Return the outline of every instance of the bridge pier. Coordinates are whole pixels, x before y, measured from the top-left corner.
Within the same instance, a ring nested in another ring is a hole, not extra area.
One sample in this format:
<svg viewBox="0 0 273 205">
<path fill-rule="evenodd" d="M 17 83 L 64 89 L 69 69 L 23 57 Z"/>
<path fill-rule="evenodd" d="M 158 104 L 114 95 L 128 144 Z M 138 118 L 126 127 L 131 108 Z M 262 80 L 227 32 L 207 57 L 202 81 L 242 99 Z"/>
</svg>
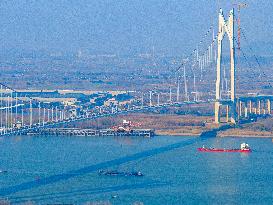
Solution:
<svg viewBox="0 0 273 205">
<path fill-rule="evenodd" d="M 242 101 L 239 101 L 239 119 L 242 115 Z"/>
<path fill-rule="evenodd" d="M 261 100 L 258 100 L 257 111 L 257 112 L 260 116 L 261 112 Z"/>
<path fill-rule="evenodd" d="M 236 104 L 233 102 L 232 101 L 231 108 L 231 117 L 230 121 L 232 124 L 236 124 L 237 116 L 236 108 Z"/>
<path fill-rule="evenodd" d="M 265 100 L 261 100 L 261 106 L 260 111 L 262 115 L 266 114 L 266 101 Z"/>
<path fill-rule="evenodd" d="M 220 123 L 220 102 L 215 102 L 215 123 L 218 124 Z"/>
<path fill-rule="evenodd" d="M 252 101 L 250 99 L 249 104 L 249 112 L 251 115 L 252 111 Z"/>
<path fill-rule="evenodd" d="M 239 101 L 238 107 L 239 117 L 242 116 L 243 108 L 243 106 L 245 106 L 244 113 L 245 114 L 244 117 L 247 118 L 248 116 L 248 114 L 261 115 L 271 114 L 271 102 L 272 96 L 257 96 L 252 97 L 244 97 L 241 99 Z M 242 104 L 243 102 L 244 104 L 244 105 Z"/>
<path fill-rule="evenodd" d="M 267 110 L 268 114 L 271 114 L 271 103 L 270 99 L 267 99 Z"/>
<path fill-rule="evenodd" d="M 254 114 L 257 115 L 257 108 L 255 106 L 254 110 Z"/>
<path fill-rule="evenodd" d="M 245 102 L 244 113 L 246 119 L 248 116 L 248 111 L 247 102 Z"/>
<path fill-rule="evenodd" d="M 229 105 L 226 105 L 226 121 L 228 124 L 229 120 L 229 112 L 230 108 L 229 110 Z"/>
</svg>

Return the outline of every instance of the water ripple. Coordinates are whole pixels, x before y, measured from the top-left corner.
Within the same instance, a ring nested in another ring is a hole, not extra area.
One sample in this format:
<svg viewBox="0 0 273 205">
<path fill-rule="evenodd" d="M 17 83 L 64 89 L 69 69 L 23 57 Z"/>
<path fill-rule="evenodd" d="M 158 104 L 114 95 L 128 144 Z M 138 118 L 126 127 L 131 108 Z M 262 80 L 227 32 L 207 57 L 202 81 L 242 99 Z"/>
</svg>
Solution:
<svg viewBox="0 0 273 205">
<path fill-rule="evenodd" d="M 116 159 L 92 165 L 79 169 L 70 171 L 66 173 L 57 174 L 34 181 L 31 181 L 12 186 L 0 189 L 0 196 L 6 196 L 18 192 L 50 184 L 70 179 L 75 177 L 84 175 L 93 172 L 103 169 L 105 169 L 114 166 L 123 164 L 132 161 L 138 160 L 144 158 L 145 158 L 166 152 L 179 148 L 181 148 L 206 139 L 207 138 L 195 138 L 188 140 L 177 143 L 149 150 L 126 156 Z"/>
</svg>

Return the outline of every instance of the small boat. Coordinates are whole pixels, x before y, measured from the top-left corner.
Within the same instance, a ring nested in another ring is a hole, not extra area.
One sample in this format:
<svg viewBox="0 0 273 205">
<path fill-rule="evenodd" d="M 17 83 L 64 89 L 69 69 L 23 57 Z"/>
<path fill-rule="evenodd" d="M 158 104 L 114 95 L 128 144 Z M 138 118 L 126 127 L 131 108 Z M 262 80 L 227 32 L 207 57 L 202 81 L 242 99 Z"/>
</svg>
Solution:
<svg viewBox="0 0 273 205">
<path fill-rule="evenodd" d="M 5 170 L 0 170 L 0 174 L 3 173 L 7 173 L 7 171 Z"/>
<path fill-rule="evenodd" d="M 119 196 L 117 195 L 112 195 L 111 198 L 117 198 Z"/>
<path fill-rule="evenodd" d="M 139 172 L 133 172 L 127 173 L 129 177 L 130 176 L 144 176 L 141 172 L 137 171 Z"/>
<path fill-rule="evenodd" d="M 200 148 L 198 148 L 198 151 L 203 152 L 242 152 L 247 153 L 251 152 L 251 150 L 248 144 L 246 143 L 242 143 L 240 149 L 231 149 L 215 148 L 205 148 L 204 146 Z"/>
<path fill-rule="evenodd" d="M 136 177 L 144 176 L 141 172 L 137 171 L 139 172 L 120 172 L 115 170 L 113 171 L 107 171 L 101 170 L 97 173 L 100 175 L 111 176 L 138 176 Z"/>
</svg>

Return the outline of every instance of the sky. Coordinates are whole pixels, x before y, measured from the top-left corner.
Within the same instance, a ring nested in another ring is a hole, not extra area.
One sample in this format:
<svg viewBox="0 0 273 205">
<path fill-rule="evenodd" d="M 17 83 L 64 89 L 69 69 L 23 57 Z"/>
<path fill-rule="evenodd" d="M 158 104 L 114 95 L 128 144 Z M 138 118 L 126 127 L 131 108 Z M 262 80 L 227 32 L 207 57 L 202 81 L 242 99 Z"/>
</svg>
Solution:
<svg viewBox="0 0 273 205">
<path fill-rule="evenodd" d="M 120 54 L 122 55 L 149 52 L 153 46 L 156 52 L 168 55 L 182 55 L 194 49 L 211 25 L 217 28 L 217 14 L 219 7 L 223 8 L 226 17 L 228 12 L 236 1 L 218 0 L 0 0 L 0 50 L 10 49 L 43 50 L 53 52 L 74 52 L 80 50 L 87 50 L 91 53 L 103 53 Z M 250 44 L 264 44 L 273 43 L 273 28 L 272 24 L 273 12 L 273 0 L 244 0 L 247 4 L 247 8 L 242 9 L 241 16 L 242 26 Z"/>
</svg>

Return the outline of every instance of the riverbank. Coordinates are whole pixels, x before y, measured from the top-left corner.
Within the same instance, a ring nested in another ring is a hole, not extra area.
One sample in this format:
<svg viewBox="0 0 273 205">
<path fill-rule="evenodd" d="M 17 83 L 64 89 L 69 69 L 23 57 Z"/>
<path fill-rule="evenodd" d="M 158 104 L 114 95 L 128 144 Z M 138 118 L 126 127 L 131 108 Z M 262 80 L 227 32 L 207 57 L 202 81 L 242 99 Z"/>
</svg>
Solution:
<svg viewBox="0 0 273 205">
<path fill-rule="evenodd" d="M 202 116 L 187 114 L 188 115 L 173 114 L 165 113 L 167 114 L 147 113 L 131 113 L 133 114 L 122 115 L 111 117 L 92 120 L 69 125 L 71 127 L 85 128 L 92 129 L 105 129 L 122 124 L 122 121 L 125 119 L 133 122 L 133 123 L 139 125 L 135 128 L 144 129 L 151 129 L 155 130 L 155 135 L 182 136 L 198 136 L 202 133 L 218 127 L 213 123 L 213 116 Z M 238 125 L 234 128 L 227 129 L 227 130 L 218 132 L 217 136 L 222 137 L 273 137 L 273 118 L 267 118 L 265 119 L 260 119 L 256 122 L 248 123 L 242 125 Z"/>
<path fill-rule="evenodd" d="M 273 138 L 273 119 L 270 117 L 266 117 L 268 118 L 261 118 L 254 122 L 238 125 L 234 128 L 229 129 L 225 131 L 220 131 L 218 134 L 219 137 L 231 137 L 229 136 L 236 137 L 250 137 L 269 138 Z"/>
<path fill-rule="evenodd" d="M 75 125 L 68 125 L 71 127 L 76 127 L 94 129 L 106 129 L 115 126 L 121 125 L 123 120 L 131 121 L 138 126 L 132 128 L 143 129 L 151 129 L 155 130 L 155 134 L 158 135 L 183 136 L 198 136 L 204 131 L 210 130 L 206 127 L 206 123 L 211 121 L 211 117 L 203 116 L 186 115 L 170 114 L 143 113 L 132 113 L 134 114 L 121 115 L 113 117 L 104 118 L 92 120 L 84 122 L 80 122 Z"/>
<path fill-rule="evenodd" d="M 213 123 L 213 117 L 211 116 L 182 115 L 173 114 L 134 114 L 126 116 L 120 116 L 120 118 L 125 118 L 140 123 L 142 128 L 151 128 L 155 130 L 155 135 L 182 136 L 200 136 L 202 133 L 218 127 Z M 273 138 L 273 129 L 271 125 L 273 121 L 270 117 L 266 119 L 260 119 L 256 122 L 248 123 L 242 125 L 238 125 L 234 128 L 226 129 L 217 133 L 217 137 L 246 137 Z"/>
<path fill-rule="evenodd" d="M 220 131 L 217 136 L 222 137 L 251 137 L 268 138 L 273 138 L 273 134 L 272 132 L 264 131 L 258 131 L 248 130 L 236 128 L 232 128 L 232 129 L 225 131 Z"/>
</svg>

